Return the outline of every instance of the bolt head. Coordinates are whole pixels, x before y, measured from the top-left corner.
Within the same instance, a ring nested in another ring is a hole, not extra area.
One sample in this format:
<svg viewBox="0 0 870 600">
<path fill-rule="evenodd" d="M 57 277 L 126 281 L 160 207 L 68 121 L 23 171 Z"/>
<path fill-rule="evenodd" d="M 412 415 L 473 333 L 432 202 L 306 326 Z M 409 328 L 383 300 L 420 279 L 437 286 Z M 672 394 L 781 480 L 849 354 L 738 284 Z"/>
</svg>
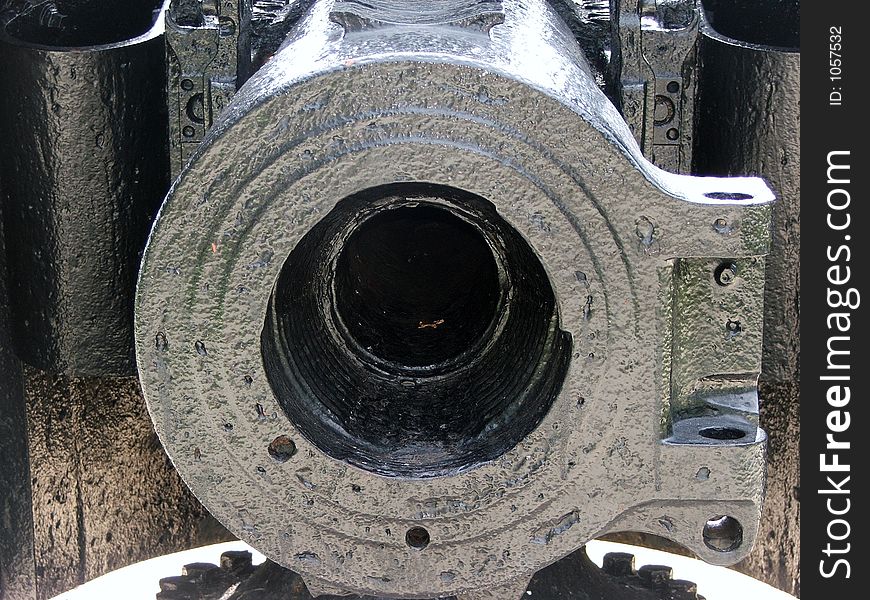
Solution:
<svg viewBox="0 0 870 600">
<path fill-rule="evenodd" d="M 716 269 L 715 274 L 716 282 L 721 286 L 727 286 L 732 284 L 736 280 L 737 274 L 737 266 L 733 263 L 723 263 Z"/>
</svg>

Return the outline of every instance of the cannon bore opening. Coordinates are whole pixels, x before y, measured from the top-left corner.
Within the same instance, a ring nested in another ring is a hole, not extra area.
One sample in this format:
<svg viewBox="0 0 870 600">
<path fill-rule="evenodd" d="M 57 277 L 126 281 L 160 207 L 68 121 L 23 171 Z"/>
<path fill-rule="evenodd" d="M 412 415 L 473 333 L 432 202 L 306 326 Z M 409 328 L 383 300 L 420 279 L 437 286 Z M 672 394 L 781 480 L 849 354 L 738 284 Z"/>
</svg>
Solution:
<svg viewBox="0 0 870 600">
<path fill-rule="evenodd" d="M 380 212 L 359 225 L 346 242 L 338 259 L 335 283 L 336 308 L 348 332 L 359 346 L 381 360 L 408 370 L 432 368 L 468 352 L 484 339 L 484 333 L 493 325 L 501 295 L 498 266 L 486 239 L 469 223 L 447 210 L 423 203 Z"/>
<path fill-rule="evenodd" d="M 424 184 L 402 184 L 366 190 L 343 200 L 302 238 L 285 262 L 273 293 L 262 339 L 263 361 L 269 381 L 285 413 L 309 440 L 332 457 L 387 476 L 428 477 L 452 474 L 494 459 L 509 451 L 536 427 L 554 402 L 565 376 L 571 349 L 571 337 L 560 329 L 556 298 L 544 267 L 526 240 L 483 198 L 453 188 Z"/>
</svg>

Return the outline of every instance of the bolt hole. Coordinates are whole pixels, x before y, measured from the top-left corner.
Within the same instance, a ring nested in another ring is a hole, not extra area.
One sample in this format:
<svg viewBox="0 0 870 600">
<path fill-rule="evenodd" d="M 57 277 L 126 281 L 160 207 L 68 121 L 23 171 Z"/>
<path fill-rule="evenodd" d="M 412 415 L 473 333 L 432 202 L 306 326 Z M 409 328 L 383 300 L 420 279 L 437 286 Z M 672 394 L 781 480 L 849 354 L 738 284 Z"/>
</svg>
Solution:
<svg viewBox="0 0 870 600">
<path fill-rule="evenodd" d="M 740 429 L 732 427 L 707 427 L 699 431 L 700 436 L 708 439 L 721 440 L 738 440 L 746 437 L 747 433 Z"/>
<path fill-rule="evenodd" d="M 753 198 L 753 196 L 749 194 L 737 192 L 710 192 L 704 194 L 704 196 L 711 199 L 720 200 L 748 200 Z"/>
<path fill-rule="evenodd" d="M 726 324 L 727 337 L 732 338 L 740 334 L 743 330 L 740 322 L 739 321 L 729 320 Z"/>
<path fill-rule="evenodd" d="M 269 444 L 268 449 L 269 454 L 277 461 L 282 463 L 287 461 L 297 452 L 297 448 L 294 442 L 286 435 L 281 435 L 277 437 Z"/>
<path fill-rule="evenodd" d="M 430 539 L 429 531 L 422 527 L 413 527 L 406 532 L 405 538 L 406 542 L 410 547 L 421 550 L 428 546 Z"/>
<path fill-rule="evenodd" d="M 734 282 L 737 274 L 737 266 L 732 262 L 722 262 L 715 270 L 714 274 L 716 282 L 721 286 L 727 286 Z"/>
<path fill-rule="evenodd" d="M 678 92 L 680 87 L 679 83 L 675 81 L 672 81 L 667 84 L 667 91 L 672 94 Z"/>
<path fill-rule="evenodd" d="M 717 516 L 707 521 L 703 530 L 703 539 L 708 548 L 717 552 L 732 552 L 741 546 L 743 541 L 743 532 L 741 524 L 734 518 L 730 516 Z"/>
<path fill-rule="evenodd" d="M 675 141 L 679 139 L 679 132 L 676 128 L 672 128 L 667 130 L 666 135 L 667 139 L 671 141 Z"/>
<path fill-rule="evenodd" d="M 717 218 L 713 223 L 713 228 L 717 233 L 722 234 L 727 234 L 732 232 L 734 228 L 728 223 L 727 219 L 723 218 Z"/>
</svg>

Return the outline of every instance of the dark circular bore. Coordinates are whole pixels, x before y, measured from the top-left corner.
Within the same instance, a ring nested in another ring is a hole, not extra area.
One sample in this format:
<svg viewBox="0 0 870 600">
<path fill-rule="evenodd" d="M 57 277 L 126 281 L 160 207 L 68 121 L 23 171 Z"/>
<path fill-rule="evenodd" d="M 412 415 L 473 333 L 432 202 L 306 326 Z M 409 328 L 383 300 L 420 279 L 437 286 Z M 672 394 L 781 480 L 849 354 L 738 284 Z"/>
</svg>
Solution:
<svg viewBox="0 0 870 600">
<path fill-rule="evenodd" d="M 336 308 L 348 332 L 361 347 L 382 360 L 410 368 L 434 366 L 467 352 L 478 342 L 494 320 L 500 295 L 498 267 L 484 236 L 469 223 L 450 211 L 433 205 L 423 204 L 398 208 L 377 213 L 358 226 L 348 238 L 338 258 L 335 280 Z"/>
<path fill-rule="evenodd" d="M 422 527 L 413 527 L 407 531 L 405 537 L 407 545 L 413 548 L 422 550 L 424 548 L 430 543 L 430 535 L 426 529 Z"/>
<path fill-rule="evenodd" d="M 748 200 L 753 198 L 753 196 L 749 194 L 738 192 L 711 192 L 703 194 L 705 197 L 718 200 Z"/>
<path fill-rule="evenodd" d="M 703 538 L 706 545 L 711 549 L 718 552 L 730 552 L 735 550 L 741 546 L 743 541 L 743 532 L 741 524 L 734 518 L 730 516 L 718 516 L 709 520 L 705 525 L 703 531 Z"/>
<path fill-rule="evenodd" d="M 708 439 L 723 440 L 738 440 L 746 437 L 747 433 L 740 429 L 732 427 L 707 427 L 699 431 L 700 436 Z"/>
<path fill-rule="evenodd" d="M 536 427 L 555 400 L 567 370 L 571 349 L 571 337 L 560 329 L 556 300 L 544 267 L 524 238 L 500 216 L 490 201 L 457 189 L 429 184 L 400 184 L 370 189 L 344 199 L 305 235 L 286 259 L 270 300 L 269 312 L 262 336 L 262 355 L 268 380 L 285 413 L 305 437 L 329 456 L 386 476 L 433 477 L 465 470 L 496 458 L 510 450 Z"/>
</svg>

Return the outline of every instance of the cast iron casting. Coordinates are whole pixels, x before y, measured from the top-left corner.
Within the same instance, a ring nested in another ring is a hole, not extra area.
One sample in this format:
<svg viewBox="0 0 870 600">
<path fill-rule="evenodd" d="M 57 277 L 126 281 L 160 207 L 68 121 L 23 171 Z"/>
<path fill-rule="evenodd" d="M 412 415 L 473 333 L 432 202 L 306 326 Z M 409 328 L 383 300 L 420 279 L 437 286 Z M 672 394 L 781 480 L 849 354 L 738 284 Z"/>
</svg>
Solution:
<svg viewBox="0 0 870 600">
<path fill-rule="evenodd" d="M 602 567 L 598 568 L 587 556 L 585 549 L 581 549 L 540 571 L 530 581 L 525 596 L 547 600 L 705 600 L 697 592 L 697 585 L 691 581 L 674 579 L 671 567 L 664 565 L 645 565 L 636 570 L 634 555 L 626 553 L 609 553 L 604 556 Z M 257 566 L 252 566 L 252 553 L 245 551 L 230 551 L 221 555 L 219 565 L 208 563 L 194 563 L 183 566 L 181 575 L 161 579 L 157 600 L 309 600 L 313 598 L 299 575 L 268 560 Z M 384 600 L 367 596 L 331 596 L 320 596 L 320 600 Z"/>
<path fill-rule="evenodd" d="M 274 560 L 267 577 L 316 595 L 513 600 L 529 589 L 607 598 L 608 584 L 595 576 L 541 589 L 542 567 L 573 564 L 586 540 L 610 533 L 629 532 L 665 537 L 716 564 L 736 563 L 795 593 L 794 563 L 796 447 L 799 65 L 796 0 L 440 0 L 425 2 L 366 0 L 130 0 L 0 0 L 0 186 L 5 268 L 0 269 L 0 453 L 9 460 L 0 480 L 0 563 L 0 599 L 46 598 L 131 561 L 229 536 L 189 494 L 172 467 L 223 525 Z M 771 433 L 772 495 L 761 521 L 768 429 Z"/>
<path fill-rule="evenodd" d="M 66 18 L 53 3 L 5 3 L 0 9 L 0 66 L 5 90 L 0 95 L 0 128 L 4 133 L 0 154 L 0 172 L 6 243 L 16 251 L 7 254 L 14 340 L 21 359 L 42 370 L 96 376 L 131 375 L 135 372 L 132 333 L 133 295 L 141 250 L 151 222 L 168 188 L 163 26 L 153 11 L 155 0 L 134 0 L 117 22 L 105 11 L 83 11 Z"/>
<path fill-rule="evenodd" d="M 758 427 L 756 380 L 760 369 L 764 274 L 773 194 L 759 179 L 690 177 L 666 173 L 647 161 L 623 118 L 607 98 L 570 30 L 545 1 L 435 1 L 424 9 L 400 2 L 315 2 L 273 58 L 247 80 L 213 123 L 170 191 L 152 231 L 138 284 L 136 327 L 140 376 L 156 429 L 174 463 L 199 498 L 231 531 L 304 578 L 313 595 L 346 592 L 401 598 L 520 596 L 534 572 L 608 531 L 645 531 L 673 539 L 713 563 L 730 564 L 747 555 L 756 534 L 763 490 L 765 432 Z"/>
</svg>

